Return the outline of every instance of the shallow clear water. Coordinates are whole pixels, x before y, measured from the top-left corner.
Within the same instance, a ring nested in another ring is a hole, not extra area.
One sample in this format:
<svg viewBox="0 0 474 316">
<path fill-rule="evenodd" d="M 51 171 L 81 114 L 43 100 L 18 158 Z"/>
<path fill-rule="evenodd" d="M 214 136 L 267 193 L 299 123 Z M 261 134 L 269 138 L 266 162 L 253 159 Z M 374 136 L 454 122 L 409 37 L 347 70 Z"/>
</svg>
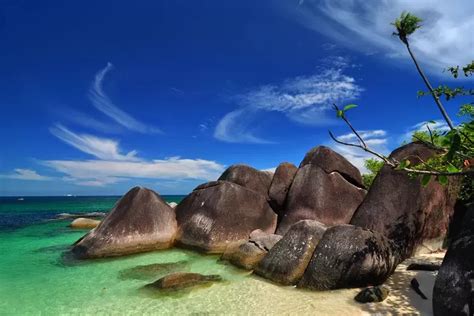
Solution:
<svg viewBox="0 0 474 316">
<path fill-rule="evenodd" d="M 292 287 L 280 287 L 219 261 L 216 256 L 207 256 L 179 249 L 168 250 L 106 260 L 76 261 L 66 255 L 69 246 L 87 231 L 70 230 L 67 221 L 48 221 L 44 219 L 31 224 L 0 229 L 0 314 L 42 314 L 46 315 L 65 314 L 140 314 L 181 315 L 186 314 L 239 315 L 256 314 L 263 315 L 288 314 L 349 315 L 360 314 L 360 309 L 352 300 L 357 290 L 349 290 L 317 293 L 299 290 Z M 220 274 L 224 280 L 209 287 L 199 288 L 186 292 L 180 292 L 164 295 L 158 295 L 141 290 L 144 285 L 154 281 L 163 275 L 159 273 L 143 279 L 123 278 L 124 270 L 140 265 L 179 262 L 178 270 L 206 274 Z M 102 198 L 106 200 L 96 201 L 88 200 L 78 203 L 61 201 L 56 203 L 61 207 L 46 206 L 51 200 L 41 202 L 35 201 L 36 205 L 16 206 L 16 211 L 10 206 L 3 205 L 0 212 L 0 217 L 6 214 L 35 212 L 34 206 L 38 208 L 38 212 L 52 213 L 80 211 L 93 211 L 110 208 L 117 198 Z M 89 208 L 82 203 L 90 203 Z"/>
</svg>

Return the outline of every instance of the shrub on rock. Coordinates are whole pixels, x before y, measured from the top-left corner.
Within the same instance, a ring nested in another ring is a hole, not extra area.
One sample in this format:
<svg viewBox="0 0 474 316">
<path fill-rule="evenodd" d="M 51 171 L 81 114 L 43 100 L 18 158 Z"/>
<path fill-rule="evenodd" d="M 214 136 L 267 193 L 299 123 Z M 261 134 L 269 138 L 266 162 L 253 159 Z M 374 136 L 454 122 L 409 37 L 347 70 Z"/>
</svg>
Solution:
<svg viewBox="0 0 474 316">
<path fill-rule="evenodd" d="M 115 256 L 167 248 L 173 245 L 177 229 L 177 225 L 174 211 L 158 194 L 151 190 L 145 188 L 135 187 L 125 194 L 117 203 L 98 226 L 74 244 L 72 251 L 78 258 L 93 258 Z"/>
</svg>

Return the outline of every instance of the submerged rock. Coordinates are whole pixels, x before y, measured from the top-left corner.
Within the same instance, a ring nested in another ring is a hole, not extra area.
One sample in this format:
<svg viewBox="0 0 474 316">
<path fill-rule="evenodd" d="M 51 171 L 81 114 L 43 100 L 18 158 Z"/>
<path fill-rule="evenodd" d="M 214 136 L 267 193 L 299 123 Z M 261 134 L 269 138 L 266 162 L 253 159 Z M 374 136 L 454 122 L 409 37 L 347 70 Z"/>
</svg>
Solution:
<svg viewBox="0 0 474 316">
<path fill-rule="evenodd" d="M 389 289 L 383 286 L 376 286 L 374 287 L 369 287 L 364 289 L 356 295 L 354 299 L 358 302 L 361 303 L 381 302 L 385 300 L 387 297 L 389 293 Z"/>
<path fill-rule="evenodd" d="M 249 241 L 243 243 L 237 247 L 232 247 L 225 252 L 222 257 L 223 260 L 227 260 L 236 266 L 244 269 L 251 270 L 258 264 L 282 237 L 279 235 L 263 233 L 260 229 L 251 233 Z"/>
<path fill-rule="evenodd" d="M 434 287 L 433 294 L 433 310 L 435 316 L 448 315 L 474 315 L 474 203 L 471 203 L 463 219 L 463 224 L 459 232 L 453 239 L 447 251 L 437 276 Z"/>
<path fill-rule="evenodd" d="M 249 166 L 241 164 L 231 166 L 220 176 L 218 180 L 231 182 L 237 184 L 266 196 L 268 196 L 268 191 L 273 177 L 272 173 L 258 170 Z"/>
<path fill-rule="evenodd" d="M 252 231 L 259 229 L 266 233 L 274 233 L 276 226 L 277 217 L 263 195 L 231 182 L 223 181 L 217 181 L 199 186 L 180 203 L 176 209 L 177 220 L 179 227 L 178 239 L 181 245 L 213 253 L 223 253 L 227 247 L 242 240 L 246 240 Z"/>
<path fill-rule="evenodd" d="M 151 190 L 139 187 L 135 187 L 122 197 L 104 219 L 101 224 L 75 243 L 72 250 L 76 257 L 81 258 L 93 258 L 124 255 L 134 253 L 168 248 L 173 245 L 177 228 L 174 210 L 166 204 L 158 194 Z"/>
<path fill-rule="evenodd" d="M 357 227 L 350 225 L 342 225 L 329 228 L 324 234 L 316 248 L 309 264 L 301 280 L 297 286 L 314 290 L 327 290 L 344 288 L 361 287 L 369 285 L 378 285 L 383 283 L 393 272 L 399 262 L 398 256 L 393 253 L 393 243 L 379 233 Z"/>
<path fill-rule="evenodd" d="M 196 273 L 186 273 L 178 272 L 166 276 L 152 283 L 145 285 L 145 288 L 149 289 L 158 290 L 175 291 L 192 288 L 198 286 L 202 286 L 209 285 L 215 282 L 221 281 L 223 279 L 218 275 L 203 275 Z"/>
<path fill-rule="evenodd" d="M 313 252 L 318 244 L 326 229 L 324 225 L 316 221 L 308 220 L 302 220 L 292 226 L 286 234 L 282 238 L 269 252 L 257 266 L 255 272 L 259 275 L 278 283 L 286 285 L 296 284 L 303 275 L 311 259 Z"/>
<path fill-rule="evenodd" d="M 278 215 L 282 214 L 287 196 L 289 190 L 296 174 L 298 169 L 295 165 L 287 162 L 280 164 L 276 169 L 269 190 L 269 202 L 271 206 Z"/>
<path fill-rule="evenodd" d="M 304 161 L 298 170 L 292 184 L 287 197 L 285 209 L 282 219 L 278 226 L 277 233 L 282 234 L 286 233 L 290 226 L 301 220 L 309 219 L 318 221 L 326 225 L 330 226 L 349 223 L 355 211 L 365 197 L 366 190 L 349 181 L 344 175 L 330 167 L 338 167 L 349 173 L 355 167 L 342 157 L 337 159 L 338 165 L 330 165 L 330 161 L 323 165 L 327 170 L 334 170 L 329 172 L 318 164 L 339 155 L 328 149 L 321 151 L 316 150 L 311 161 L 308 157 L 308 162 Z M 323 154 L 327 155 L 323 157 L 318 157 Z M 357 178 L 357 173 L 352 176 Z"/>
<path fill-rule="evenodd" d="M 77 218 L 71 222 L 69 226 L 72 228 L 81 229 L 91 229 L 97 227 L 100 223 L 101 221 L 88 218 Z"/>
<path fill-rule="evenodd" d="M 119 272 L 119 279 L 127 279 L 148 280 L 151 278 L 155 278 L 174 272 L 185 269 L 188 264 L 188 261 L 177 261 L 179 262 L 161 263 L 157 263 L 145 265 L 141 265 L 131 268 L 125 269 Z"/>
<path fill-rule="evenodd" d="M 453 214 L 456 194 L 457 190 L 450 185 L 444 186 L 435 181 L 431 181 L 427 186 L 423 186 L 419 178 L 410 177 L 405 171 L 395 170 L 388 166 L 384 166 L 376 177 L 365 199 L 355 213 L 350 223 L 357 226 L 379 232 L 394 241 L 402 260 L 414 254 L 417 246 L 422 244 L 424 240 L 445 237 L 450 219 Z M 435 151 L 420 143 L 411 143 L 395 150 L 390 156 L 400 161 L 408 158 L 412 165 L 419 163 L 421 159 L 425 161 L 434 155 Z"/>
</svg>

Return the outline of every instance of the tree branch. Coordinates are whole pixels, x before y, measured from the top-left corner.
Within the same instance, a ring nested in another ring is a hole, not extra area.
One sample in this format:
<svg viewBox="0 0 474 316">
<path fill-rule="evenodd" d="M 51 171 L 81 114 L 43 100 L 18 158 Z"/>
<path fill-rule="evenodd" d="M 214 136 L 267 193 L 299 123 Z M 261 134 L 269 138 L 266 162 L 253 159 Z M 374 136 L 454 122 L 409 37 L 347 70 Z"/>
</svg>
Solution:
<svg viewBox="0 0 474 316">
<path fill-rule="evenodd" d="M 396 163 L 387 157 L 372 150 L 365 145 L 366 146 L 344 142 L 336 138 L 331 131 L 328 131 L 330 136 L 335 142 L 343 145 L 348 146 L 359 148 L 379 158 L 387 164 L 391 166 L 392 167 L 396 167 Z"/>
</svg>

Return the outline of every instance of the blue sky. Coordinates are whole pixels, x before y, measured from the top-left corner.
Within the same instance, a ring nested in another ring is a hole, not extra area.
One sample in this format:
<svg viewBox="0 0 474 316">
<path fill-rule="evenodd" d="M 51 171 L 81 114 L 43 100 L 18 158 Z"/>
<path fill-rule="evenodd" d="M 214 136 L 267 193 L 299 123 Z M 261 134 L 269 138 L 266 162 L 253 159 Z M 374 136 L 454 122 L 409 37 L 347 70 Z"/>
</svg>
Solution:
<svg viewBox="0 0 474 316">
<path fill-rule="evenodd" d="M 416 94 L 423 86 L 401 43 L 392 36 L 390 22 L 404 10 L 410 10 L 425 18 L 424 28 L 413 37 L 413 48 L 435 84 L 452 82 L 442 71 L 445 66 L 470 62 L 474 48 L 474 39 L 468 36 L 474 27 L 474 3 L 469 0 L 448 4 L 444 1 L 364 1 L 360 0 L 326 1 L 253 1 L 248 0 L 234 1 L 4 1 L 0 13 L 0 35 L 2 39 L 2 53 L 0 57 L 0 130 L 0 195 L 89 195 L 122 194 L 135 185 L 148 186 L 163 194 L 187 193 L 198 184 L 216 178 L 228 165 L 244 162 L 259 169 L 272 169 L 284 160 L 299 164 L 306 151 L 317 145 L 330 145 L 362 169 L 365 154 L 337 146 L 328 138 L 328 128 L 346 140 L 353 140 L 346 127 L 335 119 L 331 104 L 357 103 L 360 107 L 350 113 L 353 124 L 363 132 L 372 147 L 386 153 L 398 146 L 409 132 L 421 127 L 420 122 L 441 118 L 429 98 L 417 99 Z M 448 109 L 454 117 L 459 103 L 449 102 Z"/>
</svg>

